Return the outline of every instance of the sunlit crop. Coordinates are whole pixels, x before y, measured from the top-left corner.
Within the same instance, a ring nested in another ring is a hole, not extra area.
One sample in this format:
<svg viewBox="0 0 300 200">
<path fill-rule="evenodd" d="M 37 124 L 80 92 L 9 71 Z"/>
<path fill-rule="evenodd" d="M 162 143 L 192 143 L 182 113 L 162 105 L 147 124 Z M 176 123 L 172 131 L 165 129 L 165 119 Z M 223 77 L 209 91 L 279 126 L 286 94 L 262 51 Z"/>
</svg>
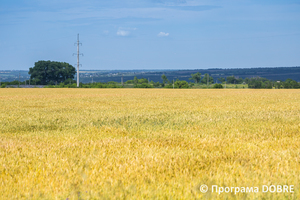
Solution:
<svg viewBox="0 0 300 200">
<path fill-rule="evenodd" d="M 300 90 L 261 90 L 239 89 L 204 90 L 190 89 L 185 90 L 167 89 L 5 89 L 0 89 L 0 199 L 227 199 L 299 199 L 300 191 Z M 294 185 L 295 193 L 213 193 L 209 191 L 203 194 L 199 189 L 202 184 L 226 187 L 259 187 L 263 185 Z"/>
</svg>

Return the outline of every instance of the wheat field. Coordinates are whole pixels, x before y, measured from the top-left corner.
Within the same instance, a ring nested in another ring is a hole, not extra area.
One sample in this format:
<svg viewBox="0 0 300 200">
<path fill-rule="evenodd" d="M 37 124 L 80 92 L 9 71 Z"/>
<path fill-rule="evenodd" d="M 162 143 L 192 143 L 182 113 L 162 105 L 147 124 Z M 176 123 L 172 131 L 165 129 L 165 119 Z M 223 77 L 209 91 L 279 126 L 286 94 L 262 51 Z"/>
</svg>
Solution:
<svg viewBox="0 0 300 200">
<path fill-rule="evenodd" d="M 0 199 L 153 199 L 300 199 L 300 90 L 256 90 L 242 89 L 204 90 L 190 89 L 184 90 L 160 89 L 12 89 L 0 89 Z M 208 186 L 217 185 L 221 187 L 260 187 L 264 185 L 294 185 L 294 193 L 227 193 L 201 192 L 199 187 L 204 184 Z"/>
</svg>

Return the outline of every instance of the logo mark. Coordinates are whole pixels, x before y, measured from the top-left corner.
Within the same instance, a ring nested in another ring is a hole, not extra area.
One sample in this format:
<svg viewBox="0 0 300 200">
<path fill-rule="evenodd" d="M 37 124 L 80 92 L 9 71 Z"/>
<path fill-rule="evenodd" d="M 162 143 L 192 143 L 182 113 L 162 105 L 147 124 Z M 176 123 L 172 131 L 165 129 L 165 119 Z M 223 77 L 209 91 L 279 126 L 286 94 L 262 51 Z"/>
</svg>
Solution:
<svg viewBox="0 0 300 200">
<path fill-rule="evenodd" d="M 208 186 L 206 185 L 202 185 L 200 186 L 200 190 L 202 193 L 206 193 L 208 190 Z"/>
</svg>

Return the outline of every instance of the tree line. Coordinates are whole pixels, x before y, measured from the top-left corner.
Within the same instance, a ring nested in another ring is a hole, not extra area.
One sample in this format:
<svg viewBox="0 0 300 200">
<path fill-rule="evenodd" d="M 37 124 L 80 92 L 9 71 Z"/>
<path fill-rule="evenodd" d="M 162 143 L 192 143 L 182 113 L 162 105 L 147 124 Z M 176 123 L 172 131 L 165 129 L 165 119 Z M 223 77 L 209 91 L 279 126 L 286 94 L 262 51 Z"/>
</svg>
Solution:
<svg viewBox="0 0 300 200">
<path fill-rule="evenodd" d="M 235 76 L 221 77 L 217 79 L 215 84 L 213 77 L 209 76 L 210 75 L 205 73 L 203 77 L 198 71 L 197 73 L 191 74 L 190 80 L 194 80 L 194 83 L 189 82 L 180 80 L 173 81 L 169 81 L 166 75 L 164 73 L 161 77 L 163 83 L 150 81 L 144 78 L 138 79 L 135 76 L 133 80 L 129 80 L 124 83 L 129 84 L 134 84 L 135 89 L 136 88 L 190 88 L 199 85 L 212 85 L 212 88 L 223 88 L 225 84 L 241 84 L 246 85 L 250 88 L 259 89 L 273 89 L 271 88 L 280 89 L 296 89 L 300 88 L 300 84 L 294 80 L 290 79 L 283 81 L 274 81 L 264 78 L 260 77 L 246 78 L 245 79 L 241 78 L 236 78 Z"/>
<path fill-rule="evenodd" d="M 212 88 L 223 88 L 227 84 L 235 84 L 233 85 L 241 84 L 249 88 L 264 88 L 269 89 L 274 88 L 278 89 L 285 88 L 300 88 L 300 84 L 294 80 L 290 79 L 283 81 L 274 81 L 264 78 L 259 77 L 247 78 L 237 78 L 234 76 L 220 77 L 215 81 L 213 77 L 206 73 L 203 75 L 198 72 L 190 75 L 189 81 L 190 80 L 194 82 L 188 82 L 184 80 L 175 79 L 176 81 L 172 80 L 170 81 L 164 73 L 161 77 L 161 82 L 156 82 L 143 78 L 139 79 L 136 77 L 132 80 L 125 81 L 125 85 L 132 85 L 135 88 L 188 88 L 206 86 Z M 1 88 L 11 85 L 29 84 L 34 85 L 48 85 L 45 87 L 64 87 L 73 88 L 77 87 L 74 77 L 76 72 L 75 68 L 71 65 L 65 62 L 43 61 L 37 61 L 33 67 L 29 69 L 30 79 L 22 82 L 17 81 L 7 82 L 1 82 Z M 99 82 L 93 83 L 85 83 L 87 84 L 80 83 L 79 87 L 86 88 L 123 88 L 124 84 L 112 81 L 104 83 Z"/>
</svg>

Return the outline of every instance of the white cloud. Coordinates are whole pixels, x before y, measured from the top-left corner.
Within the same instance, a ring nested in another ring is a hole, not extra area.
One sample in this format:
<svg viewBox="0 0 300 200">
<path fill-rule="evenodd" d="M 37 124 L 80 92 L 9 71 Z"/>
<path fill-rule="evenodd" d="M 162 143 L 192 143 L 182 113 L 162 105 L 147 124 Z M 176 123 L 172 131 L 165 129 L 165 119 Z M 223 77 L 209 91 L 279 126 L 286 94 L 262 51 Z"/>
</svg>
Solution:
<svg viewBox="0 0 300 200">
<path fill-rule="evenodd" d="M 119 27 L 118 32 L 117 30 L 117 35 L 120 36 L 128 36 L 132 34 L 130 33 L 134 31 L 137 30 L 137 28 L 123 27 Z"/>
<path fill-rule="evenodd" d="M 161 32 L 156 36 L 161 37 L 165 37 L 169 36 L 169 33 Z"/>
<path fill-rule="evenodd" d="M 127 36 L 131 33 L 128 31 L 122 30 L 118 30 L 117 33 L 118 36 Z"/>
</svg>

